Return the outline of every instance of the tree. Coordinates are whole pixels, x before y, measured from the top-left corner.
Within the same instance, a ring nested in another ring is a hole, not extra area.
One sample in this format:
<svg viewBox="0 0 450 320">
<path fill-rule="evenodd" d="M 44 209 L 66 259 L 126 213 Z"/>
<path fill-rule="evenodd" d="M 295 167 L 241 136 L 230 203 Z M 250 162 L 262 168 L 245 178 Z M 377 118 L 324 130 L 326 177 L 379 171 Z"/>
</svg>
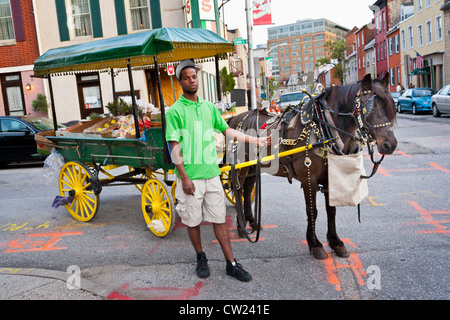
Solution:
<svg viewBox="0 0 450 320">
<path fill-rule="evenodd" d="M 233 74 L 228 72 L 226 67 L 223 67 L 220 71 L 220 77 L 221 91 L 223 95 L 226 95 L 231 92 L 234 88 L 236 84 Z"/>
<path fill-rule="evenodd" d="M 33 100 L 32 102 L 32 106 L 34 111 L 43 113 L 47 113 L 48 109 L 48 103 L 45 95 L 38 93 L 37 96 L 36 100 Z"/>
<path fill-rule="evenodd" d="M 348 70 L 345 65 L 345 60 L 346 54 L 348 47 L 346 40 L 342 38 L 342 40 L 331 41 L 331 40 L 327 41 L 324 45 L 325 49 L 327 52 L 327 56 L 324 58 L 318 59 L 316 66 L 320 67 L 324 65 L 329 64 L 333 61 L 335 66 L 334 68 L 333 75 L 339 79 L 342 85 L 344 83 L 345 75 Z"/>
<path fill-rule="evenodd" d="M 272 98 L 275 92 L 275 91 L 279 89 L 279 82 L 277 82 L 273 77 L 269 79 L 269 96 Z"/>
</svg>

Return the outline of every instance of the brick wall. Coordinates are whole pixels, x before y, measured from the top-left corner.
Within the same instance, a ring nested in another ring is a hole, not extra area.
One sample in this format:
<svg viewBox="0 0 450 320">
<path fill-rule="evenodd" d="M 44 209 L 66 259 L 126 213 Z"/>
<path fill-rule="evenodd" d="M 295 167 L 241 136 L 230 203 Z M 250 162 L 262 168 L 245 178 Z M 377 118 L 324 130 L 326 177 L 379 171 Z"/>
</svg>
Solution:
<svg viewBox="0 0 450 320">
<path fill-rule="evenodd" d="M 25 34 L 25 41 L 17 42 L 13 45 L 4 46 L 0 46 L 0 56 L 2 57 L 0 60 L 0 68 L 13 67 L 27 65 L 32 65 L 39 56 L 39 52 L 36 32 L 36 28 L 33 11 L 32 1 L 28 0 L 20 0 Z"/>
</svg>

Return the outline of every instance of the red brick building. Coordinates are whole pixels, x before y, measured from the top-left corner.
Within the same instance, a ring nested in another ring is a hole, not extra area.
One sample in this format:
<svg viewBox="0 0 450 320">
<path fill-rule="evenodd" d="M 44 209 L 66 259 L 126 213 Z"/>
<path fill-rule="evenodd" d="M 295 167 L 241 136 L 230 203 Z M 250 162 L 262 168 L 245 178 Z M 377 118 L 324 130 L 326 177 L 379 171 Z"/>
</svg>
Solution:
<svg viewBox="0 0 450 320">
<path fill-rule="evenodd" d="M 32 101 L 35 100 L 38 93 L 44 94 L 44 88 L 42 79 L 32 78 L 33 70 L 33 63 L 40 55 L 34 14 L 33 9 L 33 2 L 29 0 L 11 0 L 0 3 L 0 18 L 2 21 L 2 27 L 0 35 L 0 115 L 35 115 L 32 106 Z"/>
<path fill-rule="evenodd" d="M 387 45 L 386 34 L 389 28 L 389 21 L 388 0 L 378 0 L 372 5 L 376 8 L 374 11 L 375 38 L 376 57 L 377 73 L 377 77 L 381 79 L 388 72 L 387 53 Z"/>
<path fill-rule="evenodd" d="M 388 60 L 388 69 L 390 77 L 389 86 L 389 91 L 393 92 L 397 91 L 397 85 L 401 83 L 401 64 L 400 41 L 398 24 L 388 31 L 386 35 L 387 40 Z"/>
<path fill-rule="evenodd" d="M 371 25 L 365 25 L 356 31 L 355 32 L 355 36 L 357 56 L 358 80 L 362 80 L 367 73 L 368 73 L 366 69 L 367 63 L 367 59 L 365 50 L 364 50 L 367 44 L 374 39 L 374 30 Z"/>
</svg>

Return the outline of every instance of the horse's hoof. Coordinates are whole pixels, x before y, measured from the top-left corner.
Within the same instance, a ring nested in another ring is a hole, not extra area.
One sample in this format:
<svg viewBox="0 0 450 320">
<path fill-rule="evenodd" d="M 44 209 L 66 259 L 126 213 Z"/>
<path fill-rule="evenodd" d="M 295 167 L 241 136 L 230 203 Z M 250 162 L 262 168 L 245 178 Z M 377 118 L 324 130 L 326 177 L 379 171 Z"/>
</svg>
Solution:
<svg viewBox="0 0 450 320">
<path fill-rule="evenodd" d="M 252 234 L 254 231 L 258 231 L 258 224 L 255 222 L 253 222 L 249 224 L 252 229 Z M 262 231 L 263 229 L 262 224 L 259 228 L 259 231 Z"/>
<path fill-rule="evenodd" d="M 338 257 L 345 258 L 349 257 L 350 253 L 347 250 L 345 246 L 336 246 L 332 247 L 332 248 L 334 252 L 335 252 Z"/>
<path fill-rule="evenodd" d="M 314 247 L 310 249 L 311 253 L 313 254 L 314 258 L 320 260 L 324 260 L 328 258 L 328 254 L 326 252 L 323 248 L 324 247 Z"/>
</svg>

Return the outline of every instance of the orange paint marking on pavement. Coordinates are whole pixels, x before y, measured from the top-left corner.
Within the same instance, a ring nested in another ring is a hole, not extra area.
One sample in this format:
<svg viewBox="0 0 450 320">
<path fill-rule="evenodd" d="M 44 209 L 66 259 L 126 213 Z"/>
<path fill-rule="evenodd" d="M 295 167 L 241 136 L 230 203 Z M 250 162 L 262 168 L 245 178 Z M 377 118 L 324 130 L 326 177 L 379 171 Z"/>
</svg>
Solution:
<svg viewBox="0 0 450 320">
<path fill-rule="evenodd" d="M 448 227 L 441 225 L 443 224 L 450 223 L 450 220 L 435 221 L 433 215 L 444 214 L 450 214 L 450 211 L 428 211 L 422 208 L 417 202 L 413 201 L 408 201 L 409 204 L 415 209 L 419 212 L 426 222 L 422 223 L 411 223 L 407 225 L 432 225 L 436 228 L 435 230 L 419 231 L 417 232 L 420 233 L 438 233 L 445 234 L 450 233 L 450 230 L 446 230 L 447 228 Z"/>
<path fill-rule="evenodd" d="M 46 238 L 51 237 L 51 240 L 37 240 L 35 241 L 28 239 L 24 241 L 20 241 L 20 238 L 1 245 L 0 246 L 8 246 L 11 248 L 6 250 L 5 249 L 5 253 L 20 252 L 45 251 L 64 250 L 68 247 L 56 247 L 56 244 L 60 242 L 64 236 L 81 235 L 83 232 L 72 232 L 70 233 L 57 233 L 39 234 L 35 234 L 27 235 L 27 237 L 35 239 L 38 238 Z"/>
<path fill-rule="evenodd" d="M 341 269 L 349 268 L 355 276 L 359 285 L 363 286 L 365 283 L 364 278 L 367 274 L 363 267 L 362 263 L 357 253 L 351 252 L 349 258 L 338 258 L 338 261 L 332 254 L 328 253 L 328 258 L 323 261 L 327 275 L 327 279 L 330 284 L 334 285 L 337 291 L 342 291 L 342 282 L 338 271 Z M 343 238 L 341 241 L 357 249 L 357 246 L 351 242 L 348 238 Z M 346 259 L 347 263 L 341 263 L 342 259 Z M 306 241 L 302 242 L 307 245 Z"/>
</svg>

